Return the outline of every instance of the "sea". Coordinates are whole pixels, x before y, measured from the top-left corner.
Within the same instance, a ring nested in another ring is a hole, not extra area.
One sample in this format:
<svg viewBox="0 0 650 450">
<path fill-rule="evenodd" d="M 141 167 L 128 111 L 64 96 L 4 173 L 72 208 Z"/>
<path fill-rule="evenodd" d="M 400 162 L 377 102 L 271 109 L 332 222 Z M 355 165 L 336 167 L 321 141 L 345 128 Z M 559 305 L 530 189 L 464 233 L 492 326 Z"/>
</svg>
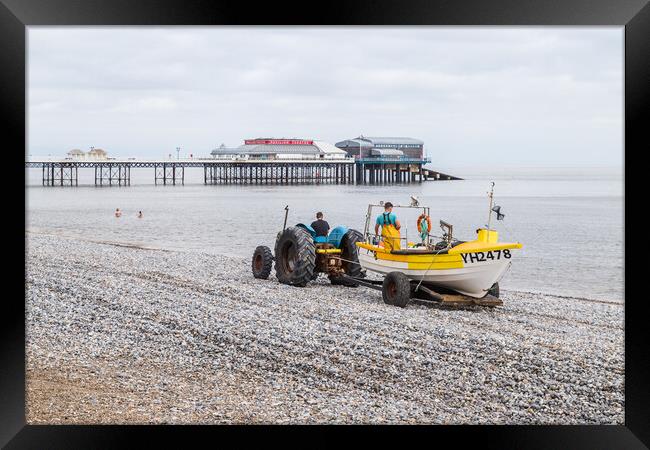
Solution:
<svg viewBox="0 0 650 450">
<path fill-rule="evenodd" d="M 502 207 L 503 220 L 490 219 L 492 227 L 498 231 L 500 240 L 521 242 L 524 246 L 513 258 L 511 268 L 500 283 L 502 289 L 623 302 L 624 296 L 623 238 L 624 234 L 624 187 L 622 169 L 573 167 L 511 167 L 494 169 L 466 168 L 444 171 L 465 178 L 457 181 L 435 181 L 398 185 L 295 185 L 291 186 L 251 185 L 240 186 L 204 185 L 202 168 L 186 169 L 184 185 L 155 185 L 153 169 L 132 169 L 130 187 L 94 187 L 92 169 L 79 169 L 79 187 L 42 187 L 41 169 L 26 169 L 26 231 L 90 240 L 183 251 L 196 251 L 250 258 L 257 245 L 273 246 L 277 232 L 282 229 L 287 205 L 288 225 L 313 222 L 317 211 L 322 211 L 331 226 L 343 225 L 363 231 L 369 204 L 385 201 L 405 205 L 410 203 L 412 195 L 430 209 L 433 235 L 442 235 L 438 220 L 452 224 L 454 237 L 463 240 L 475 239 L 477 228 L 488 224 L 488 194 L 494 181 L 494 204 Z M 408 240 L 417 241 L 416 212 L 397 211 Z M 116 207 L 123 211 L 122 218 L 113 217 Z M 214 276 L 219 277 L 220 267 L 214 266 Z M 144 218 L 136 218 L 140 210 Z"/>
</svg>

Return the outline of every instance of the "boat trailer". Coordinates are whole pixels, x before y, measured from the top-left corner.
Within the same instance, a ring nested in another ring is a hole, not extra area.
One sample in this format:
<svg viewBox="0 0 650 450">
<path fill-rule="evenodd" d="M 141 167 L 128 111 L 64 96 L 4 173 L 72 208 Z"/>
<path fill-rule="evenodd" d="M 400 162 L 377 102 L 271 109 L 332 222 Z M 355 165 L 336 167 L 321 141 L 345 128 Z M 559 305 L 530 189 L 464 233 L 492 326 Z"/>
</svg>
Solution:
<svg viewBox="0 0 650 450">
<path fill-rule="evenodd" d="M 396 306 L 405 307 L 411 299 L 423 302 L 451 306 L 482 306 L 493 307 L 500 306 L 504 303 L 501 299 L 493 295 L 489 294 L 481 298 L 476 298 L 456 293 L 443 293 L 434 291 L 430 286 L 426 286 L 416 280 L 410 280 L 402 272 L 391 272 L 384 277 L 383 280 L 374 280 L 346 275 L 341 276 L 350 286 L 362 286 L 382 292 L 382 296 L 385 303 Z"/>
</svg>

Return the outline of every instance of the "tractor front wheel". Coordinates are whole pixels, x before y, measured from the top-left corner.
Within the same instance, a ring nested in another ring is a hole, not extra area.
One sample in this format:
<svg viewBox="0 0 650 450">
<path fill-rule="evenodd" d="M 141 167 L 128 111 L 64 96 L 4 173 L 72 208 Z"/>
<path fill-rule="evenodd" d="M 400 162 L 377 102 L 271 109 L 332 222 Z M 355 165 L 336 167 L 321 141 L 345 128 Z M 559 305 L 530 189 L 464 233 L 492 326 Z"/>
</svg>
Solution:
<svg viewBox="0 0 650 450">
<path fill-rule="evenodd" d="M 272 269 L 273 261 L 273 256 L 269 247 L 263 246 L 258 246 L 255 250 L 253 255 L 252 262 L 252 270 L 254 278 L 263 279 L 267 279 Z"/>
</svg>

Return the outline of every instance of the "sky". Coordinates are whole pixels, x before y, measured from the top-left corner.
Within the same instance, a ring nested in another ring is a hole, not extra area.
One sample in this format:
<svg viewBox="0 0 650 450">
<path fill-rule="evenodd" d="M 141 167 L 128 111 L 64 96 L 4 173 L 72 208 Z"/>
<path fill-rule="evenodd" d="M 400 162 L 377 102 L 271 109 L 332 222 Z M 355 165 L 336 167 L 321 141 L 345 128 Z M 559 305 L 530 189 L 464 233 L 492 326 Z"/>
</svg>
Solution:
<svg viewBox="0 0 650 450">
<path fill-rule="evenodd" d="M 402 136 L 422 139 L 433 167 L 492 166 L 622 166 L 623 150 L 623 27 L 88 27 L 28 27 L 28 155 L 60 157 L 71 149 L 103 148 L 116 157 L 166 158 L 180 146 L 182 156 L 204 156 L 223 143 L 230 147 L 241 145 L 244 139 L 259 137 L 295 137 L 335 142 L 360 136 Z"/>
</svg>

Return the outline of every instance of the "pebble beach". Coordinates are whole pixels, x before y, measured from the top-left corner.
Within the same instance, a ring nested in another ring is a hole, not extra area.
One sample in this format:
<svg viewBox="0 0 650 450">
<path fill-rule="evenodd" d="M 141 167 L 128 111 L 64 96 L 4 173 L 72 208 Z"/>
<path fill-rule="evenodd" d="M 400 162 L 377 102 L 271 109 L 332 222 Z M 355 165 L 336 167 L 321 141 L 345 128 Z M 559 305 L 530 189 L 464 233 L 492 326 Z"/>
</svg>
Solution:
<svg viewBox="0 0 650 450">
<path fill-rule="evenodd" d="M 28 424 L 334 424 L 624 424 L 624 306 L 621 301 L 570 297 L 508 290 L 507 278 L 502 285 L 503 306 L 495 308 L 467 307 L 460 309 L 413 302 L 404 309 L 383 304 L 380 291 L 331 285 L 323 276 L 303 289 L 279 284 L 273 274 L 267 281 L 252 278 L 249 259 L 189 251 L 173 251 L 122 242 L 107 242 L 27 232 L 26 237 L 26 415 Z"/>
</svg>

